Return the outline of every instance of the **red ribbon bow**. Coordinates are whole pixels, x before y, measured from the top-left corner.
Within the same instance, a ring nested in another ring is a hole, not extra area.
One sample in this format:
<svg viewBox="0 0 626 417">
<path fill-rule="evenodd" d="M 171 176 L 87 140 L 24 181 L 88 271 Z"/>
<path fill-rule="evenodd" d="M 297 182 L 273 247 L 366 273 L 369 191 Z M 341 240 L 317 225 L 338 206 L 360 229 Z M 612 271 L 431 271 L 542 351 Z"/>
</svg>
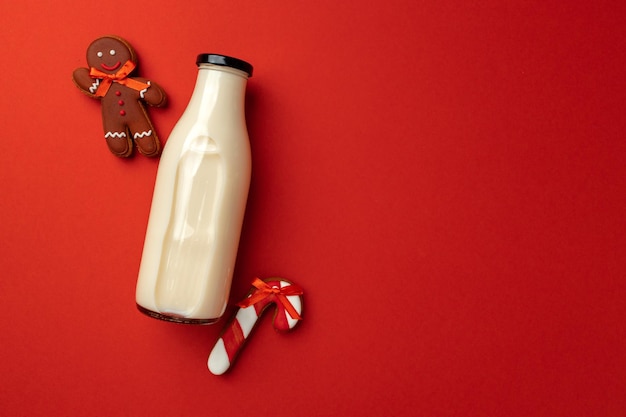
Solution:
<svg viewBox="0 0 626 417">
<path fill-rule="evenodd" d="M 90 68 L 90 76 L 93 78 L 101 78 L 102 80 L 95 93 L 96 97 L 103 97 L 108 91 L 113 82 L 116 82 L 138 91 L 149 88 L 149 84 L 144 83 L 131 78 L 126 77 L 133 71 L 136 66 L 133 62 L 129 60 L 114 74 L 105 73 L 93 67 Z"/>
<path fill-rule="evenodd" d="M 300 320 L 302 318 L 287 298 L 287 296 L 298 295 L 302 295 L 303 291 L 301 288 L 293 284 L 280 288 L 276 286 L 271 286 L 259 278 L 256 278 L 252 284 L 256 289 L 251 295 L 237 304 L 240 307 L 245 308 L 255 304 L 271 296 L 275 296 L 291 317 L 296 320 Z"/>
</svg>

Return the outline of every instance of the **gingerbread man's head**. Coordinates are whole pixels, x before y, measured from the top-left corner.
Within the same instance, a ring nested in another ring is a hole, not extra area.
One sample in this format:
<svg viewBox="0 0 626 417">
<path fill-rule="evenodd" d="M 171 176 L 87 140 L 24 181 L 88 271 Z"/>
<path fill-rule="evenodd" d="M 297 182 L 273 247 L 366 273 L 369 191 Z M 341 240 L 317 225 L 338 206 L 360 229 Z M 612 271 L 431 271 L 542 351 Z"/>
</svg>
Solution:
<svg viewBox="0 0 626 417">
<path fill-rule="evenodd" d="M 114 74 L 129 61 L 137 65 L 137 57 L 135 52 L 131 45 L 123 39 L 115 36 L 106 36 L 97 39 L 88 46 L 87 53 L 87 62 L 90 67 L 109 74 Z"/>
</svg>

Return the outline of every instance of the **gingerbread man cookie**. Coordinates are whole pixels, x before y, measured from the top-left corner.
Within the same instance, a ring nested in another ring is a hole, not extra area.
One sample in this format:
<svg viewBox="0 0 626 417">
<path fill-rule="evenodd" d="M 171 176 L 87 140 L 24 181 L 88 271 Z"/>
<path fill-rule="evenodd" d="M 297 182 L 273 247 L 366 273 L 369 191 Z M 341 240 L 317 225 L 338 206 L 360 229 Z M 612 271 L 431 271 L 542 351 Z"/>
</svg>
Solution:
<svg viewBox="0 0 626 417">
<path fill-rule="evenodd" d="M 133 140 L 141 154 L 151 157 L 156 156 L 160 153 L 161 145 L 143 103 L 158 107 L 165 104 L 166 96 L 162 88 L 155 83 L 140 77 L 128 77 L 137 65 L 137 57 L 135 51 L 128 42 L 118 36 L 105 36 L 92 41 L 87 50 L 87 63 L 90 68 L 77 68 L 73 74 L 73 81 L 81 91 L 91 97 L 101 99 L 104 136 L 111 153 L 120 157 L 128 157 L 133 153 Z"/>
</svg>

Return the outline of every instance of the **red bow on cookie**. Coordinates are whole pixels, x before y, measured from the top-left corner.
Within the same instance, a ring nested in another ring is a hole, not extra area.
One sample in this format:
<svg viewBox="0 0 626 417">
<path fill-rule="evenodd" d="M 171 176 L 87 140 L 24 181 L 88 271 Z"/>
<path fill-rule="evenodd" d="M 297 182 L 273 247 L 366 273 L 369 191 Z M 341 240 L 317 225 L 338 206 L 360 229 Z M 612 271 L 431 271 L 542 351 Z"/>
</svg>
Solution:
<svg viewBox="0 0 626 417">
<path fill-rule="evenodd" d="M 101 97 L 105 96 L 113 82 L 116 82 L 138 91 L 146 89 L 151 85 L 140 82 L 131 78 L 127 78 L 130 73 L 134 70 L 136 66 L 133 62 L 129 60 L 114 74 L 105 73 L 91 66 L 89 75 L 93 78 L 98 78 L 102 80 L 97 89 L 95 95 L 97 97 Z"/>
<path fill-rule="evenodd" d="M 294 284 L 281 288 L 275 286 L 271 286 L 257 277 L 252 284 L 256 289 L 251 295 L 237 304 L 240 307 L 245 308 L 251 305 L 253 305 L 266 298 L 271 296 L 275 296 L 285 309 L 291 318 L 300 321 L 301 317 L 287 298 L 287 296 L 294 295 L 299 295 L 303 294 L 303 290 Z"/>
</svg>

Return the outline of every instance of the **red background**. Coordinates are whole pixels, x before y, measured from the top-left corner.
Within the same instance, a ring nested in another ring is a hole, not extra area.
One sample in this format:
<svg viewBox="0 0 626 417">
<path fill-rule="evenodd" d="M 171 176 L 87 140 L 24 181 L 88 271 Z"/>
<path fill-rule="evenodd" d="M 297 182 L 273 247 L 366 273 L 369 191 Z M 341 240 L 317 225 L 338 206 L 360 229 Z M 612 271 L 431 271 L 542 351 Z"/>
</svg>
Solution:
<svg viewBox="0 0 626 417">
<path fill-rule="evenodd" d="M 15 4 L 2 0 L 0 7 L 1 193 L 0 326 L 0 414 L 4 416 L 243 416 L 527 416 L 626 416 L 626 281 L 625 48 L 624 1 L 370 1 L 366 2 L 136 1 L 117 3 L 25 0 Z M 196 327 L 171 324 L 144 317 L 135 308 L 134 291 L 158 162 L 139 155 L 126 161 L 110 155 L 102 138 L 99 104 L 80 93 L 70 80 L 73 69 L 85 65 L 85 50 L 93 39 L 109 33 L 128 38 L 140 55 L 139 73 L 161 84 L 169 94 L 170 106 L 150 112 L 164 142 L 186 105 L 196 78 L 195 54 L 214 51 L 248 60 L 256 67 L 248 86 L 247 115 L 253 153 L 253 178 L 231 298 L 233 303 L 246 294 L 254 277 L 283 276 L 305 288 L 304 321 L 289 335 L 276 334 L 265 316 L 230 374 L 216 378 L 206 368 L 206 359 L 223 325 Z"/>
</svg>

